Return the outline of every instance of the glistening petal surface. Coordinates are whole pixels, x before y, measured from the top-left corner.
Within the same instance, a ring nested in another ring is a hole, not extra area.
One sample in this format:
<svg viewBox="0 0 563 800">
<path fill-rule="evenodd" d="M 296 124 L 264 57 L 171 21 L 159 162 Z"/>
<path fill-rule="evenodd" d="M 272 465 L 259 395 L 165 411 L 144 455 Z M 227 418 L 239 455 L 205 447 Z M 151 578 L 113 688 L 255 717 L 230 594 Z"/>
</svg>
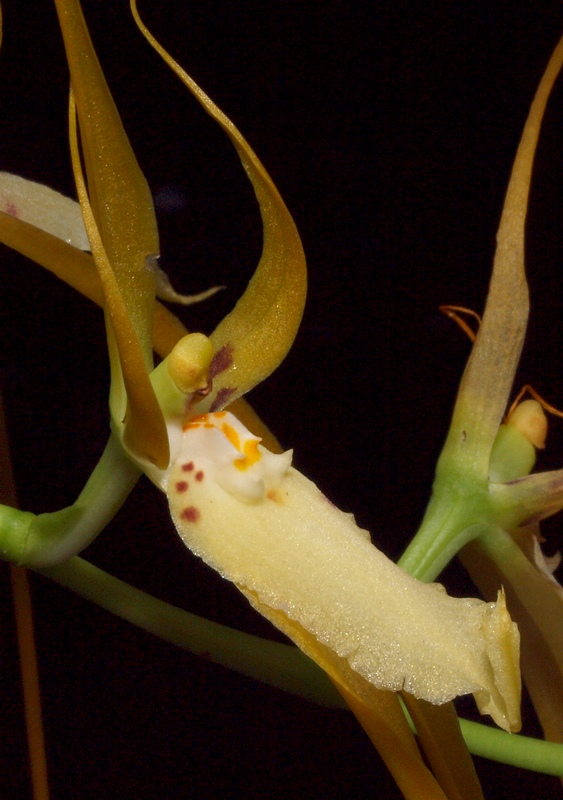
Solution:
<svg viewBox="0 0 563 800">
<path fill-rule="evenodd" d="M 309 480 L 285 463 L 276 462 L 271 483 L 251 471 L 262 458 L 285 458 L 263 453 L 228 415 L 205 415 L 185 432 L 182 454 L 169 472 L 166 489 L 174 522 L 187 545 L 222 575 L 236 584 L 255 607 L 285 633 L 330 674 L 334 674 L 361 697 L 364 681 L 380 689 L 403 690 L 434 703 L 443 703 L 460 694 L 475 693 L 481 709 L 491 714 L 499 725 L 511 730 L 519 726 L 518 634 L 507 613 L 501 596 L 497 604 L 486 604 L 478 600 L 449 598 L 441 586 L 420 583 L 395 565 L 371 544 L 368 534 L 357 527 L 352 516 L 336 509 Z M 222 430 L 229 442 L 219 441 Z"/>
</svg>

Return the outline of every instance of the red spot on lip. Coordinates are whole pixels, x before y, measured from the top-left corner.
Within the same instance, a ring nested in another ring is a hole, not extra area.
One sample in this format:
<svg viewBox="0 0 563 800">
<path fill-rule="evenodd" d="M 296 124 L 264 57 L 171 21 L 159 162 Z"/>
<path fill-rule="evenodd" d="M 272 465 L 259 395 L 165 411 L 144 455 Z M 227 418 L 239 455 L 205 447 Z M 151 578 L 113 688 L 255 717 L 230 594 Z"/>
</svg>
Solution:
<svg viewBox="0 0 563 800">
<path fill-rule="evenodd" d="M 194 464 L 193 462 L 189 462 L 184 464 L 181 466 L 182 471 L 192 471 L 194 468 Z"/>
<path fill-rule="evenodd" d="M 181 493 L 185 492 L 188 488 L 188 483 L 185 481 L 178 481 L 175 485 L 176 491 L 180 493 Z"/>
<path fill-rule="evenodd" d="M 199 470 L 195 475 L 195 479 L 199 482 L 203 480 L 204 476 L 204 472 L 201 470 Z"/>
<path fill-rule="evenodd" d="M 211 362 L 209 370 L 209 378 L 212 379 L 232 365 L 233 361 L 233 347 L 227 344 L 221 347 L 214 355 Z"/>
<path fill-rule="evenodd" d="M 200 513 L 198 509 L 192 506 L 184 508 L 180 515 L 182 519 L 191 522 L 195 522 L 200 518 Z"/>
</svg>

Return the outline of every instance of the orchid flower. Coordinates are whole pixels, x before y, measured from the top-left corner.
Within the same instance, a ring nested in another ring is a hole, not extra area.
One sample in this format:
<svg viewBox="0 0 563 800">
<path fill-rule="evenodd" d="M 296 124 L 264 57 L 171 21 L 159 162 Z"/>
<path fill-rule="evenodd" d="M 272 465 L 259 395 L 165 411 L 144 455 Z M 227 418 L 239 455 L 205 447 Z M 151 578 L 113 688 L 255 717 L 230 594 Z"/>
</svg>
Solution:
<svg viewBox="0 0 563 800">
<path fill-rule="evenodd" d="M 510 732 L 519 728 L 518 633 L 507 612 L 502 590 L 495 602 L 449 598 L 441 587 L 421 582 L 387 559 L 348 515 L 335 508 L 313 484 L 291 466 L 292 455 L 262 446 L 268 435 L 238 398 L 273 371 L 290 348 L 301 318 L 305 293 L 304 256 L 294 222 L 260 162 L 238 130 L 150 36 L 131 5 L 139 28 L 234 143 L 258 199 L 264 227 L 264 247 L 260 264 L 242 299 L 210 337 L 185 333 L 177 320 L 154 302 L 158 284 L 166 299 L 180 299 L 157 268 L 158 238 L 151 198 L 106 85 L 77 1 L 56 0 L 71 75 L 70 126 L 71 149 L 80 207 L 40 186 L 6 175 L 0 180 L 1 239 L 33 258 L 104 307 L 111 367 L 110 405 L 112 433 L 108 447 L 76 505 L 57 514 L 36 516 L 3 509 L 1 542 L 8 557 L 57 577 L 58 566 L 85 547 L 115 512 L 142 471 L 167 495 L 173 522 L 189 548 L 237 587 L 257 610 L 284 632 L 328 674 L 382 753 L 406 796 L 450 797 L 452 778 L 441 774 L 430 745 L 427 752 L 439 782 L 427 770 L 411 738 L 395 692 L 402 691 L 422 737 L 427 703 L 441 705 L 461 694 L 473 693 L 481 710 Z M 511 528 L 521 523 L 514 510 L 546 503 L 543 484 L 541 502 L 519 494 L 504 501 Z M 470 766 L 462 763 L 453 783 L 460 796 L 479 797 Z M 496 429 L 490 443 L 480 432 L 475 448 L 488 467 Z M 453 421 L 454 440 L 460 424 L 469 429 L 463 410 Z M 153 345 L 164 359 L 153 369 Z M 107 472 L 119 474 L 120 479 L 108 487 Z M 467 409 L 466 380 L 459 397 Z M 549 495 L 550 510 L 557 505 L 555 489 Z M 445 708 L 439 722 L 447 727 Z M 455 723 L 448 728 L 455 741 Z"/>
</svg>

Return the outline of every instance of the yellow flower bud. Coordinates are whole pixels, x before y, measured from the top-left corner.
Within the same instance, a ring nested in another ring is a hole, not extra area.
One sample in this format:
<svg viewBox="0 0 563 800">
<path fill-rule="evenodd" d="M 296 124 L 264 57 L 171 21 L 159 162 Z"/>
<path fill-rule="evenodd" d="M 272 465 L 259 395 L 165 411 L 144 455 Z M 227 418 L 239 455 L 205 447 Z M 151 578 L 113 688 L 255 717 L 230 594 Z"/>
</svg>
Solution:
<svg viewBox="0 0 563 800">
<path fill-rule="evenodd" d="M 544 411 L 540 403 L 536 400 L 532 399 L 528 399 L 518 404 L 508 417 L 507 424 L 513 426 L 519 431 L 538 449 L 543 449 L 545 446 L 545 441 L 547 433 L 547 419 Z"/>
</svg>

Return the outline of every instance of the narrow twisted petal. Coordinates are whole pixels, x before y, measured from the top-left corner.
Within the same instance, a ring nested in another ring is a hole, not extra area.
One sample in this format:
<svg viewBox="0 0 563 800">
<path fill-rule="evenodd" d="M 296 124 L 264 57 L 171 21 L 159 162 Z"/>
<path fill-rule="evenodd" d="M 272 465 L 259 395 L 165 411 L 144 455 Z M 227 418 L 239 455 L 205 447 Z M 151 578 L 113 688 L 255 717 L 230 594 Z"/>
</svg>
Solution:
<svg viewBox="0 0 563 800">
<path fill-rule="evenodd" d="M 71 96 L 69 126 L 72 159 L 78 194 L 91 248 L 104 292 L 112 377 L 110 399 L 113 427 L 134 457 L 165 467 L 169 461 L 166 427 L 149 379 L 149 372 L 153 367 L 151 338 L 155 291 L 155 277 L 147 259 L 159 254 L 158 234 L 150 190 L 136 160 L 96 56 L 78 0 L 55 0 L 71 75 Z M 80 122 L 80 137 L 77 128 L 76 115 Z M 83 158 L 86 176 L 81 175 Z"/>
<path fill-rule="evenodd" d="M 531 107 L 513 167 L 497 236 L 497 246 L 487 302 L 481 325 L 461 382 L 450 431 L 437 469 L 451 469 L 453 464 L 459 464 L 466 473 L 486 481 L 490 452 L 504 413 L 523 345 L 529 310 L 528 289 L 525 274 L 525 224 L 533 162 L 543 116 L 551 90 L 563 63 L 563 40 L 560 41 L 549 62 Z"/>
</svg>

